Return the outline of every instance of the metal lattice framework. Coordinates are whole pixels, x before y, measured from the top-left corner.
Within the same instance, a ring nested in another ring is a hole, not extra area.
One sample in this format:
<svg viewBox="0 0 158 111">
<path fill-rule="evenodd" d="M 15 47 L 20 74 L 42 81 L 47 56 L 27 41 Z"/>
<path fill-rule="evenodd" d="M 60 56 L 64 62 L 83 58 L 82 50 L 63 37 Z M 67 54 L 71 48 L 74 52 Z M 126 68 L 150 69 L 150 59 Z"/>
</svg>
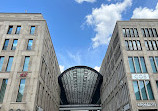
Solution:
<svg viewBox="0 0 158 111">
<path fill-rule="evenodd" d="M 96 104 L 100 98 L 100 88 L 102 81 L 102 75 L 100 73 L 93 69 L 89 67 L 85 66 L 74 66 L 76 67 L 72 67 L 64 71 L 59 77 L 59 84 L 61 88 L 61 104 Z"/>
</svg>

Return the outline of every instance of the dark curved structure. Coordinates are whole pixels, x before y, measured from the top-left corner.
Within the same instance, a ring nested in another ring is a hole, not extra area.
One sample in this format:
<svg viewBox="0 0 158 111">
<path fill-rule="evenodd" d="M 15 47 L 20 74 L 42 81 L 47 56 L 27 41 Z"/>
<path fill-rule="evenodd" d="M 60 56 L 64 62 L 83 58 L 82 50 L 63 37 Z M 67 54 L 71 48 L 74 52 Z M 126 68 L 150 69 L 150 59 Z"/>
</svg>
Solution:
<svg viewBox="0 0 158 111">
<path fill-rule="evenodd" d="M 58 80 L 61 90 L 60 99 L 61 97 L 61 104 L 65 105 L 72 104 L 100 104 L 100 89 L 103 79 L 102 75 L 98 72 L 92 68 L 85 66 L 74 66 L 64 71 L 58 78 Z"/>
</svg>

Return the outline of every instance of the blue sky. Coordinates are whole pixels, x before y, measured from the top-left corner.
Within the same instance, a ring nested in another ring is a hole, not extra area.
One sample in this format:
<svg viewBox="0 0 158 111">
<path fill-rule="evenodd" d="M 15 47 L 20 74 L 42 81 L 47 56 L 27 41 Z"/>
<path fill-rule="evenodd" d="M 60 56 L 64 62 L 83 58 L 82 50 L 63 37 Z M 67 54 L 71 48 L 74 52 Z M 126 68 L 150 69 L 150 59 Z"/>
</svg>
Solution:
<svg viewBox="0 0 158 111">
<path fill-rule="evenodd" d="M 26 9 L 28 13 L 42 13 L 47 22 L 52 39 L 55 49 L 59 64 L 62 70 L 73 66 L 80 65 L 85 65 L 89 66 L 93 68 L 99 68 L 105 55 L 110 38 L 115 24 L 117 20 L 128 20 L 132 17 L 133 18 L 158 18 L 158 5 L 157 7 L 158 0 L 18 0 L 14 1 L 10 0 L 2 0 L 0 6 L 0 12 L 15 12 L 24 13 Z"/>
</svg>

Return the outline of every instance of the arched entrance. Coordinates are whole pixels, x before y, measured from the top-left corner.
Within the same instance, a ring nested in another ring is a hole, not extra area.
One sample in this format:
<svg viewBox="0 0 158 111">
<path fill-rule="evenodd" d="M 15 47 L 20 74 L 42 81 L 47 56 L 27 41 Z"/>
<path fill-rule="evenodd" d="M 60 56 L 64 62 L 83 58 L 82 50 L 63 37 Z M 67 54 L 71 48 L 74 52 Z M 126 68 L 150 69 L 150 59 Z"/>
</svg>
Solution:
<svg viewBox="0 0 158 111">
<path fill-rule="evenodd" d="M 74 66 L 76 67 L 72 67 L 64 71 L 58 78 L 59 83 L 61 91 L 60 98 L 61 99 L 60 106 L 60 110 L 72 111 L 77 110 L 81 111 L 83 110 L 94 111 L 101 110 L 100 102 L 101 104 L 100 97 L 100 89 L 103 79 L 101 78 L 103 78 L 101 74 L 95 70 L 89 67 L 85 66 Z"/>
</svg>

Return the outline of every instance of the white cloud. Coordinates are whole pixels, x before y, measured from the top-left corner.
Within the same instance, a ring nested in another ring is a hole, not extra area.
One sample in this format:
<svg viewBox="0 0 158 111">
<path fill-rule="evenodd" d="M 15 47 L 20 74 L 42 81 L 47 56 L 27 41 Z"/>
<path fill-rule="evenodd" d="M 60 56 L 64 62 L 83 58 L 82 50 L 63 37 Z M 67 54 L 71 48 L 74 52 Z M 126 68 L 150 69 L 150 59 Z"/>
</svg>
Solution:
<svg viewBox="0 0 158 111">
<path fill-rule="evenodd" d="M 155 11 L 154 9 L 150 9 L 146 7 L 142 8 L 143 7 L 136 8 L 133 12 L 133 14 L 132 18 L 158 18 L 158 2 L 155 8 Z"/>
<path fill-rule="evenodd" d="M 96 66 L 93 68 L 99 72 L 100 71 L 100 67 Z"/>
<path fill-rule="evenodd" d="M 63 65 L 59 65 L 61 73 L 63 72 L 65 67 Z"/>
<path fill-rule="evenodd" d="M 73 62 L 77 64 L 78 65 L 82 64 L 81 63 L 81 56 L 79 51 L 76 51 L 78 52 L 71 54 L 73 53 L 67 52 L 69 57 L 73 60 Z"/>
<path fill-rule="evenodd" d="M 94 30 L 96 33 L 95 37 L 92 38 L 93 46 L 93 48 L 95 48 L 99 46 L 104 44 L 108 44 L 111 37 L 110 37 L 114 28 L 115 24 L 117 20 L 121 20 L 122 16 L 121 17 L 122 12 L 126 10 L 127 7 L 131 6 L 132 2 L 132 0 L 125 0 L 121 3 L 111 4 L 110 5 L 104 4 L 102 4 L 100 8 L 97 8 L 92 10 L 92 14 L 86 16 L 86 23 L 89 25 L 94 26 Z"/>
<path fill-rule="evenodd" d="M 93 3 L 97 1 L 95 0 L 74 0 L 79 3 L 86 2 L 88 2 Z"/>
</svg>

